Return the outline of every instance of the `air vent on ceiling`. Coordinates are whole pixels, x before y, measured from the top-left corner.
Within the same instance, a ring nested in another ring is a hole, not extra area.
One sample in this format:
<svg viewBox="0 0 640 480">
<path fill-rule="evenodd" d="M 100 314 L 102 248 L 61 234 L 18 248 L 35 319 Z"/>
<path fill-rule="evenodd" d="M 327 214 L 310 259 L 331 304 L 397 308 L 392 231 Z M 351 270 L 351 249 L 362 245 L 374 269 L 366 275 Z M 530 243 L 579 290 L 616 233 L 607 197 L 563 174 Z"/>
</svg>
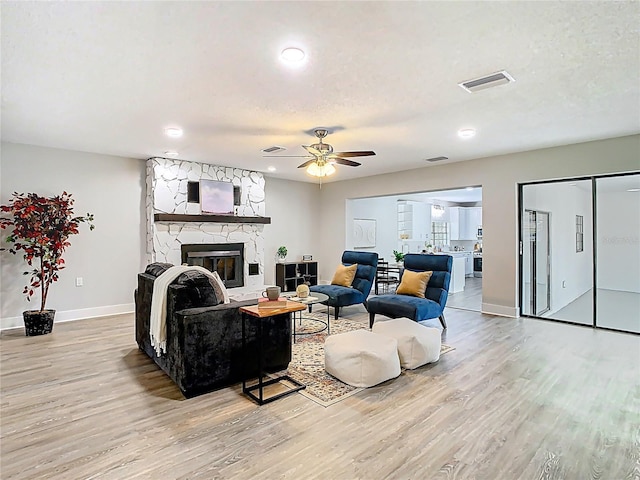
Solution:
<svg viewBox="0 0 640 480">
<path fill-rule="evenodd" d="M 286 150 L 286 148 L 281 146 L 270 146 L 272 147 L 268 147 L 262 150 L 262 152 L 267 153 L 273 153 Z"/>
<path fill-rule="evenodd" d="M 444 156 L 438 156 L 440 157 L 435 157 L 427 159 L 425 160 L 428 162 L 436 162 L 446 160 L 449 158 Z"/>
<path fill-rule="evenodd" d="M 507 84 L 516 80 L 507 72 L 503 70 L 489 75 L 459 83 L 458 85 L 465 90 L 470 93 L 500 85 Z"/>
</svg>

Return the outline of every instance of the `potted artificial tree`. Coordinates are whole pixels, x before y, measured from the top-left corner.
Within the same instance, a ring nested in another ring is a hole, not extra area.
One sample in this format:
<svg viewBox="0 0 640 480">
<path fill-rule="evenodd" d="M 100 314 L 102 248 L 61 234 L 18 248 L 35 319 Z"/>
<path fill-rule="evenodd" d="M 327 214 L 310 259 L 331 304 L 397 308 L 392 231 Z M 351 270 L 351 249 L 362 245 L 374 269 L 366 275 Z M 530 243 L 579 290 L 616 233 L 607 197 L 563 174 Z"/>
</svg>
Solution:
<svg viewBox="0 0 640 480">
<path fill-rule="evenodd" d="M 17 255 L 21 250 L 24 259 L 33 270 L 24 271 L 23 275 L 32 275 L 23 292 L 29 302 L 39 288 L 40 292 L 40 309 L 23 312 L 26 336 L 49 334 L 52 330 L 55 311 L 45 309 L 50 285 L 58 279 L 58 272 L 64 268 L 63 253 L 70 244 L 68 240 L 70 235 L 79 233 L 78 228 L 80 223 L 88 222 L 90 230 L 94 229 L 92 213 L 85 216 L 74 216 L 73 207 L 74 201 L 66 191 L 64 194 L 52 197 L 43 197 L 34 193 L 24 194 L 14 193 L 7 205 L 0 205 L 0 229 L 11 229 L 5 240 L 10 246 L 0 249 Z"/>
</svg>

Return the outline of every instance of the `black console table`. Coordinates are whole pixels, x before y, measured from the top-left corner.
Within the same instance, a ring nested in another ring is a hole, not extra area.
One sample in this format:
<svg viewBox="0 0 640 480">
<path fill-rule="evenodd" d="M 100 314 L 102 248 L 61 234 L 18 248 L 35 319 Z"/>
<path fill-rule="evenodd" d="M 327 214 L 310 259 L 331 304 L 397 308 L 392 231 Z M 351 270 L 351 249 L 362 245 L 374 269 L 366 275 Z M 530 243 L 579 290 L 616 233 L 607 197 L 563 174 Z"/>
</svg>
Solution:
<svg viewBox="0 0 640 480">
<path fill-rule="evenodd" d="M 282 321 L 291 322 L 291 313 L 307 309 L 306 305 L 297 302 L 287 301 L 285 306 L 281 308 L 260 308 L 256 305 L 243 307 L 239 309 L 242 314 L 242 338 L 243 356 L 247 359 L 246 344 L 246 322 L 248 317 L 252 317 L 258 324 L 257 338 L 258 344 L 258 360 L 259 364 L 258 373 L 258 383 L 251 386 L 247 386 L 247 381 L 246 374 L 243 374 L 242 388 L 244 393 L 260 405 L 268 403 L 306 388 L 306 386 L 295 380 L 288 375 L 284 375 L 264 381 L 265 374 L 264 367 L 264 358 L 262 319 L 275 316 L 282 316 Z M 283 381 L 283 380 L 295 386 L 283 392 L 282 392 L 267 398 L 264 397 L 264 387 Z M 252 392 L 258 390 L 258 395 Z"/>
</svg>

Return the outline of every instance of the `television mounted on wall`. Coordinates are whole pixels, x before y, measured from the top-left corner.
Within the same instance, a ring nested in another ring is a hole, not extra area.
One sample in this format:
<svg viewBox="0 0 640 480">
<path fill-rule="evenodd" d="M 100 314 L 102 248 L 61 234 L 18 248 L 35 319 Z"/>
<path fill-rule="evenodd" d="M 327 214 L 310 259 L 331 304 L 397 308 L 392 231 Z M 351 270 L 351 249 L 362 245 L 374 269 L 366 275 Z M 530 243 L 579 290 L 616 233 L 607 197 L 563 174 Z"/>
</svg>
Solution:
<svg viewBox="0 0 640 480">
<path fill-rule="evenodd" d="M 200 199 L 201 211 L 207 213 L 229 215 L 234 213 L 234 191 L 233 184 L 230 182 L 200 179 Z"/>
</svg>

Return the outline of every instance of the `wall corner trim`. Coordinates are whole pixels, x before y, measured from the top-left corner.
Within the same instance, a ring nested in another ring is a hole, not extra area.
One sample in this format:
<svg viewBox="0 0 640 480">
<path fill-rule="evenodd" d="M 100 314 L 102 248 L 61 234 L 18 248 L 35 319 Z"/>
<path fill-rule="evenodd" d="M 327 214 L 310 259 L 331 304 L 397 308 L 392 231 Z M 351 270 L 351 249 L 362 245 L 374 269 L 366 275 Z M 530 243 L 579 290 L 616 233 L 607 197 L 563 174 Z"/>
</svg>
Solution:
<svg viewBox="0 0 640 480">
<path fill-rule="evenodd" d="M 134 303 L 129 304 L 113 305 L 74 310 L 60 311 L 56 311 L 55 323 L 87 319 L 100 317 L 133 313 L 135 308 Z M 8 317 L 0 318 L 0 330 L 5 330 L 15 328 L 24 328 L 23 318 L 21 317 Z"/>
<path fill-rule="evenodd" d="M 519 318 L 518 307 L 513 307 L 493 304 L 483 303 L 482 302 L 481 313 L 491 315 L 501 316 L 515 318 Z"/>
</svg>

